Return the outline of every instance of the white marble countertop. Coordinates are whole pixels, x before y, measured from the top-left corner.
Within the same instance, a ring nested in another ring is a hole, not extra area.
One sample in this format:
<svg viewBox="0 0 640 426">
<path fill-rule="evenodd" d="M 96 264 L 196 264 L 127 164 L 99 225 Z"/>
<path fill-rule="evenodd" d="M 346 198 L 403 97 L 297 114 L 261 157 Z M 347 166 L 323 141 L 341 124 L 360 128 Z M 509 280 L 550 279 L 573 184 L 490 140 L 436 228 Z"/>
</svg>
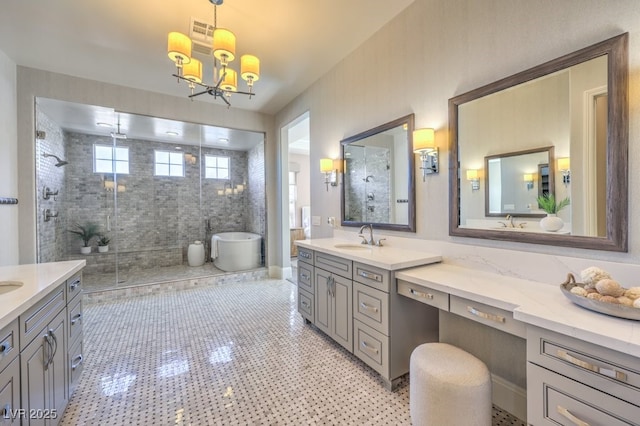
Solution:
<svg viewBox="0 0 640 426">
<path fill-rule="evenodd" d="M 86 260 L 69 261 L 35 264 L 8 266 L 0 267 L 0 281 L 16 281 L 24 283 L 21 287 L 4 294 L 0 294 L 0 329 L 4 327 L 62 283 L 79 271 L 86 265 Z"/>
<path fill-rule="evenodd" d="M 294 241 L 297 246 L 321 252 L 338 256 L 350 260 L 359 262 L 392 271 L 428 264 L 439 262 L 442 260 L 442 256 L 431 253 L 414 250 L 409 250 L 395 247 L 385 246 L 380 247 L 376 246 L 363 245 L 358 241 L 346 240 L 334 238 L 324 238 L 320 239 L 300 240 Z"/>
<path fill-rule="evenodd" d="M 440 263 L 435 265 L 429 265 L 398 272 L 396 278 L 411 282 L 513 312 L 514 318 L 522 322 L 635 356 L 640 358 L 640 321 L 616 318 L 588 310 L 574 304 L 562 294 L 559 283 L 550 284 L 510 277 L 453 265 Z"/>
</svg>

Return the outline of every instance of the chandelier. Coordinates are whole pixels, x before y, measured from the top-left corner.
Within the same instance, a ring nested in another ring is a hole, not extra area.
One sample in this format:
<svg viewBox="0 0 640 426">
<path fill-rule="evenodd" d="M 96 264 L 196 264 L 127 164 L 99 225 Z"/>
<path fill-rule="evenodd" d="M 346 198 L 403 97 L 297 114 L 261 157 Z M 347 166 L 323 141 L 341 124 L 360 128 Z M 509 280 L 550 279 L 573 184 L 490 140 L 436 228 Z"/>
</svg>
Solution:
<svg viewBox="0 0 640 426">
<path fill-rule="evenodd" d="M 253 96 L 253 84 L 259 79 L 260 71 L 260 62 L 256 56 L 247 54 L 240 56 L 240 77 L 247 82 L 248 91 L 239 91 L 237 83 L 237 72 L 228 65 L 236 58 L 235 49 L 236 36 L 231 31 L 217 26 L 217 6 L 222 4 L 224 0 L 208 0 L 213 4 L 214 10 L 213 39 L 212 43 L 213 67 L 213 86 L 202 82 L 202 62 L 191 56 L 192 40 L 184 34 L 179 32 L 169 32 L 168 37 L 168 56 L 176 64 L 176 73 L 171 75 L 177 78 L 178 82 L 183 81 L 187 82 L 191 92 L 189 99 L 205 94 L 222 99 L 230 107 L 230 96 L 234 93 Z M 195 92 L 196 87 L 202 90 Z"/>
</svg>

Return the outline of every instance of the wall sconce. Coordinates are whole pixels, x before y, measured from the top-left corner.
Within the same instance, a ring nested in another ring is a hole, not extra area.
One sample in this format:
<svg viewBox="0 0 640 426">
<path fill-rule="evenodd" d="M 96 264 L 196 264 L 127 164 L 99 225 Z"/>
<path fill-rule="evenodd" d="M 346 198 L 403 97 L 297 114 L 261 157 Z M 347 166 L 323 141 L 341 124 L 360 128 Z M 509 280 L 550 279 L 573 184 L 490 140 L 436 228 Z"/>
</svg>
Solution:
<svg viewBox="0 0 640 426">
<path fill-rule="evenodd" d="M 324 182 L 326 186 L 326 190 L 328 191 L 329 185 L 333 186 L 337 186 L 337 178 L 338 168 L 334 164 L 334 160 L 328 158 L 324 158 L 320 160 L 320 170 L 325 176 L 325 180 Z"/>
<path fill-rule="evenodd" d="M 479 174 L 477 169 L 470 169 L 466 171 L 466 176 L 467 180 L 471 182 L 471 186 L 473 192 L 480 189 Z"/>
<path fill-rule="evenodd" d="M 196 156 L 191 154 L 185 153 L 184 156 L 185 162 L 189 163 L 190 164 L 195 165 L 197 161 L 197 157 Z"/>
<path fill-rule="evenodd" d="M 523 177 L 523 179 L 526 185 L 527 189 L 528 190 L 529 190 L 533 189 L 534 185 L 533 178 L 533 174 L 524 174 Z"/>
<path fill-rule="evenodd" d="M 563 158 L 558 158 L 557 161 L 557 166 L 559 171 L 561 171 L 563 178 L 563 182 L 566 187 L 570 182 L 570 175 L 571 177 L 570 168 L 570 159 L 569 157 L 565 157 Z"/>
<path fill-rule="evenodd" d="M 425 128 L 421 129 L 413 130 L 413 147 L 414 153 L 419 154 L 423 165 L 419 168 L 423 170 L 423 182 L 424 182 L 427 174 L 438 173 L 438 149 L 435 145 L 435 133 L 433 128 Z"/>
</svg>

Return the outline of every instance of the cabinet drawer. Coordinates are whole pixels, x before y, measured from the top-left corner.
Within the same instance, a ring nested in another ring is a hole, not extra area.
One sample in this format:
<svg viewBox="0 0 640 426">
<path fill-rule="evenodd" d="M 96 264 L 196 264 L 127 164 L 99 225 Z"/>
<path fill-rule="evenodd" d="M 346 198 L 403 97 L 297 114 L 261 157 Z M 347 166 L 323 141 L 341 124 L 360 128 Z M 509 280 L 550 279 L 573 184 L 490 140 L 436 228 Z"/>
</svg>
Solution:
<svg viewBox="0 0 640 426">
<path fill-rule="evenodd" d="M 508 333 L 524 338 L 526 335 L 526 328 L 524 323 L 514 320 L 512 312 L 501 309 L 488 305 L 476 302 L 456 296 L 450 295 L 450 312 L 454 313 Z"/>
<path fill-rule="evenodd" d="M 83 320 L 82 315 L 82 298 L 77 298 L 77 300 L 72 302 L 73 304 L 72 306 L 68 306 L 69 336 L 69 341 L 72 345 L 78 337 L 82 336 L 83 325 L 82 327 Z"/>
<path fill-rule="evenodd" d="M 21 421 L 20 416 L 16 415 L 12 416 L 12 412 L 15 413 L 21 408 L 20 399 L 20 360 L 16 357 L 13 361 L 6 365 L 4 369 L 0 369 L 0 424 L 4 426 L 13 425 L 19 425 Z"/>
<path fill-rule="evenodd" d="M 355 281 L 368 285 L 377 289 L 388 293 L 390 290 L 390 272 L 384 269 L 356 262 L 354 262 L 353 267 L 354 271 L 353 276 L 354 281 Z"/>
<path fill-rule="evenodd" d="M 353 263 L 351 260 L 347 260 L 339 257 L 318 252 L 314 252 L 314 265 L 317 267 L 349 279 L 352 279 Z"/>
<path fill-rule="evenodd" d="M 529 424 L 542 425 L 597 425 L 618 426 L 636 424 L 640 418 L 640 407 L 620 400 L 607 394 L 535 365 L 528 362 L 527 371 L 527 389 L 528 401 L 527 420 Z"/>
<path fill-rule="evenodd" d="M 354 318 L 382 333 L 389 336 L 389 297 L 388 293 L 380 291 L 357 282 L 353 282 L 353 308 Z"/>
<path fill-rule="evenodd" d="M 18 323 L 18 319 L 16 319 L 3 329 L 0 332 L 0 372 L 17 356 L 19 352 Z"/>
<path fill-rule="evenodd" d="M 72 300 L 82 292 L 82 273 L 80 272 L 75 275 L 67 280 L 67 301 L 69 302 Z"/>
<path fill-rule="evenodd" d="M 397 290 L 399 294 L 416 300 L 422 303 L 424 303 L 445 311 L 449 311 L 449 294 L 444 292 L 420 285 L 397 279 Z"/>
<path fill-rule="evenodd" d="M 300 262 L 304 262 L 308 264 L 313 265 L 314 261 L 313 250 L 310 250 L 306 248 L 300 247 L 298 247 L 298 261 Z"/>
<path fill-rule="evenodd" d="M 40 332 L 66 305 L 65 294 L 65 285 L 60 286 L 36 304 L 30 308 L 23 314 L 19 316 L 20 326 L 20 350 L 24 349 Z"/>
<path fill-rule="evenodd" d="M 529 327 L 527 334 L 527 357 L 529 361 L 557 372 L 622 399 L 633 402 L 640 401 L 640 367 L 635 357 L 552 332 L 534 327 Z"/>
<path fill-rule="evenodd" d="M 389 338 L 381 333 L 366 325 L 357 320 L 353 320 L 354 334 L 354 354 L 372 368 L 385 378 L 388 378 L 389 362 Z"/>
<path fill-rule="evenodd" d="M 83 364 L 84 360 L 83 356 L 83 343 L 82 339 L 79 339 L 68 352 L 68 356 L 69 388 L 69 396 L 72 395 L 78 383 L 83 370 Z"/>
<path fill-rule="evenodd" d="M 307 292 L 299 288 L 298 293 L 298 312 L 305 318 L 309 321 L 313 323 L 315 322 L 314 311 L 314 298 L 313 294 Z"/>
<path fill-rule="evenodd" d="M 314 293 L 314 281 L 313 266 L 304 263 L 298 262 L 297 283 L 299 288 L 309 292 L 312 294 Z"/>
</svg>

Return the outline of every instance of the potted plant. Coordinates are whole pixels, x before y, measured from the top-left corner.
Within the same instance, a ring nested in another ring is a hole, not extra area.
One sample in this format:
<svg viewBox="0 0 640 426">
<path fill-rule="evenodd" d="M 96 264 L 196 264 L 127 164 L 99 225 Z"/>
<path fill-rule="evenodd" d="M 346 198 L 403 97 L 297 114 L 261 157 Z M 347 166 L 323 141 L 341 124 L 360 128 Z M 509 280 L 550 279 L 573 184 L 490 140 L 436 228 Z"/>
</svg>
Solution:
<svg viewBox="0 0 640 426">
<path fill-rule="evenodd" d="M 557 202 L 553 194 L 548 193 L 538 197 L 537 201 L 541 209 L 547 213 L 547 216 L 540 221 L 541 228 L 550 232 L 555 232 L 561 229 L 564 225 L 563 220 L 557 216 L 557 213 L 570 204 L 570 199 L 567 197 L 562 200 Z"/>
<path fill-rule="evenodd" d="M 110 238 L 103 234 L 98 234 L 98 251 L 101 253 L 108 252 L 109 248 L 109 246 Z"/>
<path fill-rule="evenodd" d="M 99 235 L 98 230 L 98 225 L 91 222 L 89 222 L 84 225 L 76 224 L 74 228 L 67 231 L 77 235 L 79 239 L 83 240 L 83 245 L 80 250 L 82 254 L 87 254 L 91 253 L 91 248 L 90 243 L 93 238 Z"/>
</svg>

